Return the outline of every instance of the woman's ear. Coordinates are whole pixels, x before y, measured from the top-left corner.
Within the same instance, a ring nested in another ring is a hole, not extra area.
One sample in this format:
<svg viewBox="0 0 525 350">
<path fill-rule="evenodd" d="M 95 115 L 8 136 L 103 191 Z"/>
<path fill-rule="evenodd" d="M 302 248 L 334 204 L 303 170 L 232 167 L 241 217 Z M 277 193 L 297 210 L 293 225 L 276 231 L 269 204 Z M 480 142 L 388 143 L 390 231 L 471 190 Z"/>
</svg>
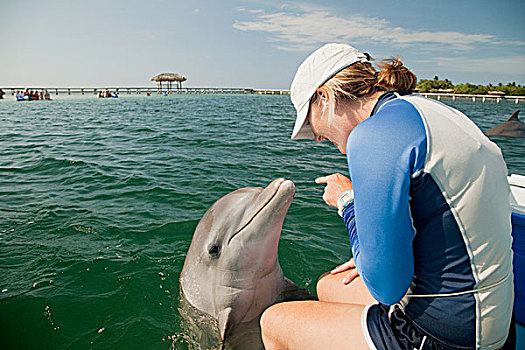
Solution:
<svg viewBox="0 0 525 350">
<path fill-rule="evenodd" d="M 328 95 L 324 89 L 320 88 L 319 87 L 316 91 L 317 96 L 317 100 L 319 104 L 323 103 L 323 108 L 327 108 L 325 107 L 328 106 Z"/>
</svg>

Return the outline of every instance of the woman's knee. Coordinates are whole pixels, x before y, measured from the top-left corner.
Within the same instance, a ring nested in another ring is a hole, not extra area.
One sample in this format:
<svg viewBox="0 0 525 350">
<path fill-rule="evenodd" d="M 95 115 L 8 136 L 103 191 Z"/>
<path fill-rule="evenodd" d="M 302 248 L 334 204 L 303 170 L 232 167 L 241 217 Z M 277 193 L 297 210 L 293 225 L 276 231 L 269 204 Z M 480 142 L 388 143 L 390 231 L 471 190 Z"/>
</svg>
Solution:
<svg viewBox="0 0 525 350">
<path fill-rule="evenodd" d="M 271 306 L 264 311 L 260 318 L 261 334 L 265 348 L 269 349 L 278 348 L 279 343 L 278 339 L 280 338 L 279 330 L 283 325 L 282 321 L 283 315 L 282 304 L 286 303 L 279 303 Z"/>
<path fill-rule="evenodd" d="M 263 312 L 260 319 L 260 323 L 261 329 L 263 332 L 269 329 L 269 328 L 272 324 L 274 321 L 276 311 L 274 311 L 274 307 L 277 305 L 272 305 Z"/>
<path fill-rule="evenodd" d="M 319 279 L 316 286 L 318 299 L 321 301 L 329 302 L 346 303 L 365 305 L 375 302 L 374 298 L 372 297 L 364 284 L 363 280 L 359 276 L 347 284 L 343 283 L 344 274 L 341 273 L 333 275 L 329 273 L 324 273 Z"/>
<path fill-rule="evenodd" d="M 286 308 L 288 303 L 284 302 L 282 303 L 278 303 L 271 306 L 264 311 L 261 317 L 260 322 L 262 330 L 266 329 L 267 330 L 272 330 L 272 326 L 277 326 L 275 325 L 281 324 L 281 326 L 286 323 L 285 319 L 287 316 Z"/>
<path fill-rule="evenodd" d="M 321 301 L 331 301 L 333 293 L 334 284 L 333 275 L 332 275 L 328 272 L 327 272 L 322 275 L 319 278 L 316 286 L 316 290 L 318 298 Z"/>
</svg>

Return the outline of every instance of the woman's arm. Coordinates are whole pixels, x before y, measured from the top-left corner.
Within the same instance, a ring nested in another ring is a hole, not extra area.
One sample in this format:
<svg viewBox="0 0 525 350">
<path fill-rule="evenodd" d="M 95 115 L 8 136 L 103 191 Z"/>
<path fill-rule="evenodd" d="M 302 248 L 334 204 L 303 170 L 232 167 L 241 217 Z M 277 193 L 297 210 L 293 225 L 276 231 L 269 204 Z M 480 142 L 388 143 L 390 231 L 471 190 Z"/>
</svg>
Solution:
<svg viewBox="0 0 525 350">
<path fill-rule="evenodd" d="M 397 108 L 392 112 L 383 112 L 372 117 L 353 130 L 347 145 L 347 156 L 355 197 L 354 204 L 349 206 L 344 210 L 343 215 L 349 234 L 356 267 L 365 284 L 374 298 L 383 303 L 391 305 L 399 301 L 405 294 L 413 279 L 414 265 L 412 243 L 415 233 L 410 213 L 410 190 L 411 176 L 423 166 L 426 152 L 426 135 L 421 119 L 415 110 L 403 111 L 403 108 Z"/>
</svg>

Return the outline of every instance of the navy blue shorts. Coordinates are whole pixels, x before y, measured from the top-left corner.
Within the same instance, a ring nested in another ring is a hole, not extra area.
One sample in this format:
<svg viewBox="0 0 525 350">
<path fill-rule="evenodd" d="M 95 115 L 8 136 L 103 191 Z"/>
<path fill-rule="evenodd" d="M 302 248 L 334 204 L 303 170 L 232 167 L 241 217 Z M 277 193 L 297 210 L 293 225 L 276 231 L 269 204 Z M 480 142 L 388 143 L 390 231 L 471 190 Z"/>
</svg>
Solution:
<svg viewBox="0 0 525 350">
<path fill-rule="evenodd" d="M 385 350 L 453 350 L 455 349 L 468 350 L 476 348 L 450 346 L 426 333 L 418 327 L 397 307 L 393 310 L 389 317 L 390 306 L 382 304 L 370 304 L 364 310 L 362 316 L 362 325 L 366 340 L 370 349 Z M 509 335 L 505 344 L 501 350 L 511 349 L 515 349 L 515 322 L 513 317 L 511 324 Z"/>
</svg>

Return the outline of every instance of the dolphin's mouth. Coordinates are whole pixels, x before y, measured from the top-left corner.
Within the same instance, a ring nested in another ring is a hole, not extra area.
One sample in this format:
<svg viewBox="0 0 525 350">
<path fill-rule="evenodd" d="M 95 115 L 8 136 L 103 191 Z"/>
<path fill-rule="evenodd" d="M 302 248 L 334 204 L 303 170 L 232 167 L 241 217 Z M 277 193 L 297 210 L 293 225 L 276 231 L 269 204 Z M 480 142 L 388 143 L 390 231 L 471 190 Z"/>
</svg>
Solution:
<svg viewBox="0 0 525 350">
<path fill-rule="evenodd" d="M 231 240 L 246 228 L 257 216 L 260 212 L 268 206 L 273 200 L 277 195 L 285 182 L 288 182 L 292 184 L 294 183 L 289 180 L 281 179 L 277 179 L 270 184 L 267 188 L 262 191 L 268 190 L 268 187 L 272 186 L 274 187 L 274 191 L 250 217 L 243 226 L 232 235 L 228 240 L 228 244 L 230 244 Z"/>
</svg>

